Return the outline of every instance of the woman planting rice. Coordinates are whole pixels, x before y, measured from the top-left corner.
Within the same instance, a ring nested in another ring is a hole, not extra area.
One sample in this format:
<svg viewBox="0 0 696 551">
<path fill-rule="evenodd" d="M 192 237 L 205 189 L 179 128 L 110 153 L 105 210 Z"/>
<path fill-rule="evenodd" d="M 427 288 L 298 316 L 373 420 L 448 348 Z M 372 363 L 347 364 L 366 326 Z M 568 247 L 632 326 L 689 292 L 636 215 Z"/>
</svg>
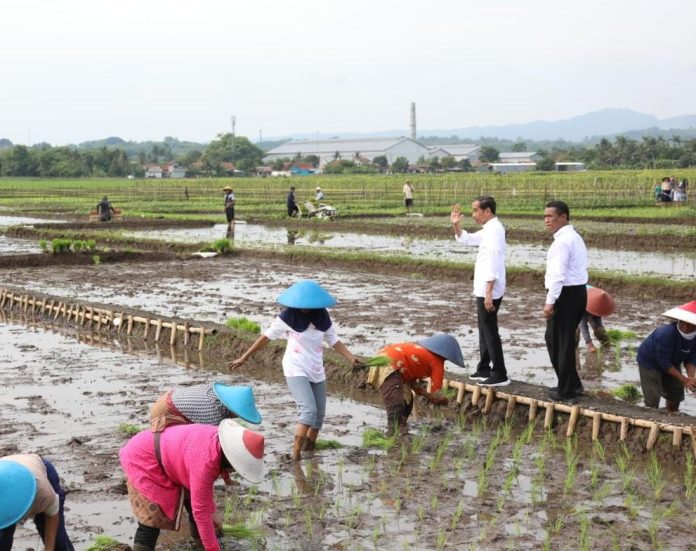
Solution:
<svg viewBox="0 0 696 551">
<path fill-rule="evenodd" d="M 336 299 L 313 280 L 301 280 L 292 285 L 278 297 L 277 302 L 286 307 L 273 321 L 270 326 L 252 345 L 245 353 L 230 363 L 230 369 L 237 369 L 254 353 L 262 348 L 271 340 L 287 338 L 287 345 L 282 363 L 288 386 L 298 407 L 299 415 L 292 451 L 292 460 L 300 460 L 302 450 L 313 452 L 325 416 L 326 402 L 326 376 L 323 363 L 323 342 L 325 342 L 352 364 L 360 363 L 339 339 L 327 309 L 336 304 Z"/>
</svg>

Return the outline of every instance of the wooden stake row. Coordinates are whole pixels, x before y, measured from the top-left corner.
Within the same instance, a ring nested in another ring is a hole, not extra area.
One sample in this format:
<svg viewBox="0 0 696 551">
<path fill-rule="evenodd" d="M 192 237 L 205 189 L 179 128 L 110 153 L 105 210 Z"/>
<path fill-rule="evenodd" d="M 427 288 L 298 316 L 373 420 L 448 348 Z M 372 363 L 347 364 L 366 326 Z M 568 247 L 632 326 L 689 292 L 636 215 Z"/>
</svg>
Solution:
<svg viewBox="0 0 696 551">
<path fill-rule="evenodd" d="M 177 342 L 178 334 L 182 334 L 184 347 L 188 346 L 192 335 L 198 335 L 198 350 L 203 350 L 205 335 L 215 333 L 204 327 L 191 327 L 189 323 L 179 324 L 173 321 L 166 321 L 160 318 L 154 319 L 78 304 L 43 298 L 41 299 L 26 294 L 22 295 L 3 289 L 0 298 L 0 309 L 12 309 L 16 306 L 23 312 L 40 313 L 52 317 L 54 321 L 61 317 L 68 321 L 73 321 L 83 326 L 87 323 L 89 328 L 96 326 L 97 331 L 101 331 L 102 327 L 113 328 L 120 334 L 126 326 L 126 335 L 131 335 L 136 324 L 144 324 L 143 335 L 144 339 L 148 339 L 151 327 L 155 328 L 154 340 L 159 343 L 163 328 L 169 330 L 169 345 L 174 346 Z"/>
<path fill-rule="evenodd" d="M 466 392 L 471 393 L 471 405 L 479 407 L 483 413 L 488 413 L 492 410 L 494 400 L 502 400 L 507 401 L 505 419 L 509 419 L 514 415 L 515 407 L 519 404 L 529 406 L 528 418 L 530 422 L 535 420 L 538 415 L 539 408 L 545 408 L 544 429 L 552 428 L 555 412 L 569 414 L 569 420 L 565 436 L 569 437 L 574 434 L 580 416 L 592 419 L 591 440 L 598 440 L 602 421 L 620 425 L 619 436 L 619 441 L 625 441 L 628 435 L 628 428 L 632 426 L 649 430 L 645 448 L 650 451 L 654 447 L 660 432 L 672 433 L 672 443 L 674 447 L 681 447 L 684 434 L 690 436 L 693 454 L 696 458 L 696 427 L 685 425 L 677 425 L 630 417 L 617 415 L 579 406 L 537 399 L 525 396 L 516 395 L 500 391 L 492 387 L 484 387 L 477 385 L 449 379 L 444 379 L 443 384 L 443 391 L 450 388 L 457 389 L 456 400 L 458 404 L 463 404 Z M 428 391 L 431 392 L 431 382 L 428 381 Z M 481 399 L 485 394 L 485 401 L 481 407 Z"/>
</svg>

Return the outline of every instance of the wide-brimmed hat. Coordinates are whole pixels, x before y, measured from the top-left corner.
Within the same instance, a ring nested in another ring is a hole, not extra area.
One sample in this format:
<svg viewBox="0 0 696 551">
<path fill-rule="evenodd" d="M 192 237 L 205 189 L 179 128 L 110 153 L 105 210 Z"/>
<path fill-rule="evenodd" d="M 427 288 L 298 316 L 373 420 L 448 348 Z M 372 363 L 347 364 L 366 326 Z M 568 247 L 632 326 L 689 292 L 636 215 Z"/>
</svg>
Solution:
<svg viewBox="0 0 696 551">
<path fill-rule="evenodd" d="M 461 367 L 465 367 L 461 347 L 455 338 L 449 334 L 442 333 L 431 336 L 416 343 L 429 351 L 442 357 Z"/>
<path fill-rule="evenodd" d="M 30 470 L 25 466 L 10 460 L 1 460 L 0 465 L 0 502 L 2 506 L 0 510 L 0 530 L 15 524 L 23 518 L 33 504 L 36 493 L 36 479 Z"/>
<path fill-rule="evenodd" d="M 608 316 L 614 313 L 616 309 L 615 301 L 611 295 L 604 290 L 587 285 L 587 296 L 586 311 L 595 316 L 604 317 Z"/>
<path fill-rule="evenodd" d="M 316 309 L 327 308 L 333 306 L 337 303 L 336 299 L 315 281 L 311 280 L 300 280 L 292 285 L 277 297 L 277 302 L 286 307 L 302 309 Z"/>
<path fill-rule="evenodd" d="M 233 190 L 230 186 L 226 186 L 221 190 L 226 191 L 233 191 Z"/>
<path fill-rule="evenodd" d="M 245 428 L 232 419 L 225 419 L 219 424 L 218 436 L 224 455 L 237 473 L 252 483 L 259 483 L 263 478 L 264 464 L 263 460 L 265 439 L 263 435 Z"/>
<path fill-rule="evenodd" d="M 317 186 L 316 189 L 316 191 L 320 191 L 321 189 L 321 187 Z"/>
<path fill-rule="evenodd" d="M 670 309 L 662 314 L 664 316 L 691 324 L 696 326 L 696 300 L 695 300 L 678 307 Z"/>
<path fill-rule="evenodd" d="M 249 386 L 235 386 L 224 383 L 217 382 L 213 384 L 213 389 L 217 397 L 224 406 L 233 413 L 242 419 L 251 423 L 256 424 L 261 423 L 262 418 L 256 407 L 252 388 Z"/>
</svg>

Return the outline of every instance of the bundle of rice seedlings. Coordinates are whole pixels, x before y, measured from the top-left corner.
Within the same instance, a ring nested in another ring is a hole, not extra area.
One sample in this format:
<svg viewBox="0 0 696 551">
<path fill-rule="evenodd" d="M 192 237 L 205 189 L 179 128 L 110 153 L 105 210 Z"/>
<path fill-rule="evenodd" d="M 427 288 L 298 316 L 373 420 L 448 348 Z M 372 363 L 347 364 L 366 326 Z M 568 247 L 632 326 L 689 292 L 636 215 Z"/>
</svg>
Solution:
<svg viewBox="0 0 696 551">
<path fill-rule="evenodd" d="M 615 344 L 620 342 L 624 340 L 636 339 L 637 337 L 636 333 L 632 331 L 625 331 L 614 329 L 610 329 L 606 331 L 606 332 L 611 342 Z"/>
<path fill-rule="evenodd" d="M 341 443 L 335 440 L 324 440 L 320 439 L 316 441 L 315 448 L 317 451 L 331 449 L 339 449 L 343 447 Z"/>
<path fill-rule="evenodd" d="M 642 398 L 642 394 L 638 388 L 634 385 L 630 383 L 626 383 L 611 391 L 614 396 L 620 399 L 629 403 L 634 404 Z"/>
<path fill-rule="evenodd" d="M 123 423 L 118 426 L 118 431 L 128 437 L 136 435 L 147 427 L 127 423 Z"/>
<path fill-rule="evenodd" d="M 391 359 L 385 356 L 377 355 L 364 359 L 358 367 L 354 365 L 349 367 L 343 371 L 343 376 L 348 376 L 352 374 L 355 370 L 363 369 L 368 370 L 373 367 L 385 367 L 391 365 Z"/>
<path fill-rule="evenodd" d="M 122 545 L 116 540 L 112 538 L 105 536 L 99 535 L 101 536 L 96 536 L 95 540 L 92 543 L 87 549 L 87 551 L 110 551 Z"/>
<path fill-rule="evenodd" d="M 225 323 L 226 326 L 231 328 L 238 329 L 256 334 L 260 334 L 261 329 L 259 324 L 242 316 L 228 319 Z"/>
<path fill-rule="evenodd" d="M 231 525 L 227 524 L 223 525 L 223 535 L 232 537 L 236 539 L 241 539 L 253 541 L 257 541 L 263 539 L 263 532 L 258 526 L 251 527 L 243 523 L 236 523 L 238 524 Z"/>
<path fill-rule="evenodd" d="M 389 437 L 385 436 L 381 431 L 373 428 L 367 428 L 363 434 L 362 443 L 362 447 L 367 448 L 379 448 L 385 450 L 391 449 L 396 444 L 396 436 Z"/>
</svg>

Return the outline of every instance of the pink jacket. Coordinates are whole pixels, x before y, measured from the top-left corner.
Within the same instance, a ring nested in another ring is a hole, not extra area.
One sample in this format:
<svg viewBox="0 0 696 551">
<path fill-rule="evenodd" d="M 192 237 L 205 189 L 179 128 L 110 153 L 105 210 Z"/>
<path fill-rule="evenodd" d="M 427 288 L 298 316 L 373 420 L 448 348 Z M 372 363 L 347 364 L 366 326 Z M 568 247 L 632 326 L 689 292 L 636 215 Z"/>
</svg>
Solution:
<svg viewBox="0 0 696 551">
<path fill-rule="evenodd" d="M 120 451 L 120 461 L 130 483 L 149 500 L 159 505 L 169 519 L 175 516 L 179 493 L 182 487 L 190 490 L 192 510 L 205 551 L 220 551 L 212 517 L 216 510 L 214 499 L 213 484 L 221 473 L 221 464 L 222 452 L 218 438 L 218 428 L 214 426 L 197 424 L 169 426 L 161 433 L 160 448 L 165 475 L 159 465 L 155 456 L 153 433 L 149 430 L 142 431 L 131 439 Z"/>
</svg>

